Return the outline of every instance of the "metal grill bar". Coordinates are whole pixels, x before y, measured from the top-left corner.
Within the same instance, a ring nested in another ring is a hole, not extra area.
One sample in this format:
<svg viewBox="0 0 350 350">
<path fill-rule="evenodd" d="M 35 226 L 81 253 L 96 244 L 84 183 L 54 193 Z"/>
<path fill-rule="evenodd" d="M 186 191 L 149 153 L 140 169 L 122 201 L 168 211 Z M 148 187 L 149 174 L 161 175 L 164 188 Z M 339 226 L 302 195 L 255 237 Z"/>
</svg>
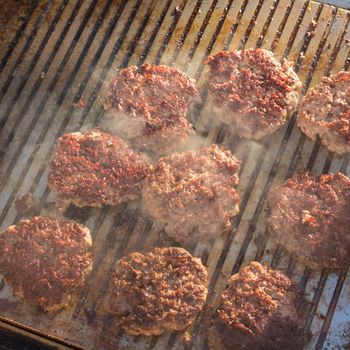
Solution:
<svg viewBox="0 0 350 350">
<path fill-rule="evenodd" d="M 32 71 L 37 63 L 40 56 L 43 50 L 47 44 L 49 39 L 65 8 L 67 1 L 65 1 L 60 7 L 56 13 L 54 19 L 49 28 L 38 49 L 31 62 L 25 74 L 24 75 L 27 79 L 24 79 L 21 83 L 16 93 L 9 104 L 8 103 L 9 107 L 4 114 L 2 125 L 6 124 L 6 117 L 12 109 L 15 102 L 18 98 L 26 83 L 29 76 Z M 0 102 L 1 102 L 8 88 L 11 83 L 13 78 L 13 74 L 11 74 L 9 78 L 4 85 L 0 93 Z M 80 4 L 78 3 L 74 11 L 68 24 L 72 21 L 76 14 L 79 8 Z M 57 41 L 56 46 L 60 45 L 62 39 Z M 56 47 L 53 52 L 57 51 Z M 67 32 L 68 28 L 64 31 Z"/>
<path fill-rule="evenodd" d="M 245 192 L 245 196 L 247 197 L 243 197 L 241 201 L 241 207 L 242 209 L 240 213 L 234 220 L 233 226 L 236 227 L 238 226 L 241 218 L 244 212 L 244 208 L 245 208 L 249 199 L 249 196 L 252 191 L 255 182 L 257 177 L 260 172 L 260 169 L 262 165 L 262 163 L 264 159 L 260 157 L 257 163 L 257 165 L 253 174 L 251 177 L 251 180 L 246 191 Z M 228 250 L 231 245 L 232 241 L 230 243 L 226 242 L 225 246 Z M 220 271 L 220 266 L 219 268 L 218 267 L 216 271 Z M 266 148 L 268 148 L 268 144 L 265 144 Z M 223 259 L 224 259 L 225 254 L 223 254 Z M 213 277 L 212 281 L 216 280 Z M 280 154 L 283 154 L 283 149 L 282 151 Z M 223 260 L 220 260 L 221 262 L 223 264 Z M 273 175 L 271 175 L 271 178 L 273 178 Z M 241 171 L 243 172 L 243 168 Z M 245 249 L 243 250 L 241 251 L 245 251 Z M 261 208 L 260 211 L 258 212 L 261 212 Z M 274 173 L 273 171 L 272 174 Z"/>
<path fill-rule="evenodd" d="M 224 24 L 226 18 L 232 5 L 233 0 L 230 0 L 226 5 L 224 8 L 223 12 L 219 19 L 218 23 L 208 45 L 205 50 L 205 54 L 204 55 L 205 57 L 209 55 L 213 47 Z M 195 79 L 198 80 L 203 68 L 203 63 L 201 62 L 198 70 L 196 76 L 195 74 Z M 189 57 L 191 60 L 194 56 L 195 51 L 192 52 Z"/>
<path fill-rule="evenodd" d="M 52 4 L 49 1 L 36 20 L 31 35 L 27 39 L 24 46 L 17 59 L 14 65 L 14 69 L 23 61 L 24 57 L 27 52 L 37 33 L 43 20 L 48 12 Z M 16 36 L 10 45 L 7 54 L 2 58 L 0 68 L 0 75 L 8 63 L 10 57 L 13 53 L 15 48 L 19 41 L 19 40 L 23 33 L 30 19 L 33 15 L 38 4 L 41 0 L 37 0 L 32 9 L 28 17 L 27 21 L 24 21 L 18 32 Z M 9 76 L 10 78 L 13 74 L 13 70 L 11 75 L 10 73 Z"/>
<path fill-rule="evenodd" d="M 28 169 L 43 139 L 51 125 L 51 123 L 64 99 L 73 80 L 80 66 L 86 51 L 91 44 L 93 38 L 96 33 L 98 28 L 101 23 L 98 23 L 98 25 L 92 33 L 90 39 L 84 48 L 76 64 L 70 77 L 66 83 L 56 103 L 56 107 L 53 112 L 51 118 L 47 118 L 46 127 L 39 138 L 37 145 L 32 153 L 22 174 L 24 176 Z M 96 5 L 97 0 L 95 0 L 90 6 L 87 13 L 68 50 L 63 60 L 58 68 L 57 72 L 35 113 L 39 115 L 42 113 L 49 99 L 50 95 L 55 88 L 60 76 L 65 68 L 68 61 L 81 34 L 84 29 L 87 22 L 91 15 L 93 10 Z M 9 166 L 9 168 L 5 170 L 9 177 L 18 157 L 26 143 L 32 131 L 37 123 L 37 119 L 33 119 L 33 120 L 28 129 L 28 130 L 18 148 L 17 154 L 13 159 Z M 0 221 L 2 221 L 20 185 L 19 181 L 1 214 Z M 0 191 L 2 191 L 8 178 L 5 175 L 5 180 L 2 186 L 0 184 Z M 6 147 L 12 140 L 8 140 L 3 147 Z M 24 116 L 25 110 L 21 110 Z M 14 135 L 13 131 L 10 135 Z M 33 94 L 36 92 L 34 89 Z M 30 101 L 28 98 L 28 104 Z M 27 104 L 25 107 L 28 108 Z"/>
<path fill-rule="evenodd" d="M 0 64 L 0 74 L 6 65 L 9 58 L 13 52 L 24 32 L 38 5 L 40 0 L 35 0 L 35 1 L 32 6 L 31 9 L 25 19 L 22 23 L 14 38 L 9 45 L 7 52 L 4 55 L 1 59 Z"/>
<path fill-rule="evenodd" d="M 271 261 L 272 266 L 276 266 L 279 259 L 281 253 L 280 249 L 277 248 L 277 249 L 273 257 L 272 262 Z M 271 171 L 270 176 L 270 180 L 268 180 L 268 182 L 269 184 L 272 180 L 274 176 L 275 171 Z M 279 153 L 282 155 L 284 151 L 284 147 L 282 147 L 282 152 Z M 279 158 L 279 160 L 274 164 L 279 164 L 280 160 Z M 288 136 L 290 135 L 289 131 L 288 133 L 287 132 Z M 293 265 L 293 262 L 291 262 L 290 265 Z M 266 244 L 266 239 L 264 243 Z M 236 265 L 238 265 L 237 267 L 238 269 L 239 264 Z M 289 272 L 292 273 L 292 270 Z M 261 252 L 260 255 L 262 252 L 261 250 Z M 284 145 L 285 147 L 285 144 Z M 256 257 L 257 259 L 257 256 Z"/>
<path fill-rule="evenodd" d="M 241 249 L 244 250 L 245 252 L 245 249 Z M 257 12 L 258 11 L 254 12 L 257 13 Z M 245 36 L 248 37 L 248 35 Z M 248 193 L 250 192 L 248 191 L 247 191 Z M 249 32 L 249 27 L 248 30 Z M 250 28 L 250 30 L 251 30 L 251 29 Z M 217 271 L 218 271 L 218 270 L 217 269 Z M 212 278 L 212 280 L 213 280 L 213 279 Z"/>
<path fill-rule="evenodd" d="M 19 328 L 21 331 L 19 334 L 21 340 L 26 341 L 26 338 L 29 337 L 33 338 L 38 341 L 40 341 L 40 344 L 32 344 L 35 345 L 42 345 L 42 340 L 45 339 L 44 344 L 51 347 L 50 348 L 54 348 L 59 350 L 63 349 L 67 349 L 82 350 L 82 348 L 64 340 L 51 337 L 47 334 L 36 330 L 31 328 L 26 327 L 22 325 L 4 318 L 0 316 L 0 320 L 1 330 L 5 329 L 11 331 L 11 335 L 14 334 L 18 334 Z M 16 341 L 16 345 L 23 345 L 20 341 Z M 44 347 L 40 347 L 40 349 L 46 349 L 46 346 Z M 11 346 L 12 350 L 14 348 Z"/>
<path fill-rule="evenodd" d="M 112 262 L 113 263 L 108 265 L 110 266 L 107 273 L 106 271 L 106 275 L 109 276 L 110 274 L 115 261 L 127 252 L 128 248 L 130 251 L 130 245 L 134 245 L 130 241 L 129 243 L 130 235 L 134 229 L 134 225 L 130 226 L 132 227 L 129 226 L 127 230 L 128 234 L 125 237 L 125 238 L 118 247 L 118 251 L 114 254 L 114 258 Z M 148 231 L 151 227 L 149 220 L 144 224 L 143 222 L 140 226 L 145 226 L 144 232 L 142 229 L 141 232 L 147 233 Z M 132 222 L 136 224 L 136 219 L 140 214 L 139 209 L 136 209 L 134 213 L 132 214 L 133 218 L 131 221 Z M 104 294 L 105 289 L 107 286 L 105 285 L 100 291 L 98 295 L 96 296 L 94 304 L 95 306 L 100 296 Z M 137 247 L 142 242 L 136 243 Z M 142 236 L 136 235 L 136 239 L 139 236 L 140 239 Z M 142 57 L 145 55 L 143 54 L 140 56 Z M 148 50 L 148 48 L 145 49 Z"/>
<path fill-rule="evenodd" d="M 69 58 L 72 53 L 76 43 L 78 40 L 81 34 L 88 19 L 91 15 L 93 9 L 97 2 L 91 4 L 88 12 L 85 17 L 83 22 L 80 27 L 80 30 L 76 34 L 63 60 L 60 65 L 56 74 L 53 80 L 49 86 L 36 112 L 40 115 L 48 100 L 48 98 L 54 89 L 58 80 L 60 75 L 63 71 Z M 5 129 L 9 135 L 12 135 L 16 132 L 16 128 L 21 120 L 22 116 L 28 107 L 29 99 L 28 99 L 26 104 L 24 108 L 20 111 L 20 119 L 15 126 L 13 130 L 9 130 Z M 2 145 L 5 147 L 9 146 L 10 142 L 12 141 L 11 136 L 9 136 L 6 140 Z M 18 148 L 19 152 L 20 152 L 24 145 L 22 142 Z M 9 174 L 11 170 L 11 166 L 5 171 Z M 36 124 L 31 124 L 31 130 L 30 128 L 29 133 Z M 27 141 L 28 134 L 27 136 L 23 142 Z M 34 95 L 30 95 L 30 97 L 34 98 Z M 31 93 L 35 94 L 35 91 Z M 76 16 L 76 14 L 73 15 Z"/>
<path fill-rule="evenodd" d="M 119 247 L 118 251 L 122 252 L 126 246 L 130 237 L 130 235 L 126 235 L 126 239 L 125 239 L 121 242 L 121 246 Z M 148 20 L 147 16 L 146 15 L 146 20 L 144 20 L 144 22 L 136 36 L 132 42 L 136 42 L 139 38 L 140 33 L 142 33 L 145 24 Z M 133 52 L 133 47 L 131 47 L 126 51 L 129 53 Z M 126 64 L 127 63 L 126 58 L 130 58 L 130 54 L 129 57 L 124 58 L 122 65 Z M 133 224 L 128 230 L 130 234 L 133 229 Z M 166 6 L 166 11 L 163 10 L 163 14 L 168 10 L 169 6 Z M 149 43 L 148 43 L 145 50 L 149 50 Z M 155 31 L 154 30 L 151 37 L 155 37 Z M 100 295 L 105 291 L 102 289 L 99 294 Z M 145 53 L 142 53 L 140 57 L 144 57 Z M 138 214 L 139 214 L 137 210 L 134 214 L 134 216 Z M 136 222 L 136 220 L 131 220 L 132 223 Z M 94 304 L 95 305 L 97 301 L 96 297 Z M 118 256 L 115 256 L 114 260 L 118 258 Z M 117 216 L 118 219 L 121 216 Z M 117 223 L 114 227 L 118 225 Z M 114 237 L 118 237 L 116 236 L 114 235 Z M 115 244 L 112 245 L 115 246 Z M 150 15 L 150 10 L 149 13 Z"/>
<path fill-rule="evenodd" d="M 123 8 L 126 2 L 124 1 L 112 23 L 109 30 L 105 33 L 104 39 L 92 62 L 92 63 L 89 67 L 89 71 L 79 89 L 76 95 L 76 99 L 80 97 L 85 87 L 87 82 L 91 77 L 94 67 L 105 46 L 107 39 L 109 39 L 111 33 L 117 21 L 121 15 Z M 122 34 L 119 39 L 120 44 L 121 44 L 135 15 L 138 8 L 134 8 L 134 11 L 128 21 L 126 27 L 125 25 L 126 30 Z M 99 90 L 100 86 L 95 89 L 90 98 L 88 104 L 88 108 L 83 112 L 87 114 L 90 108 L 92 104 L 96 98 Z M 58 134 L 62 133 L 68 121 L 72 115 L 72 113 L 69 113 L 67 119 L 66 117 L 65 122 L 61 127 Z M 117 48 L 121 46 L 117 44 L 110 57 L 114 57 L 114 56 L 118 50 Z M 37 178 L 40 178 L 44 169 L 40 173 Z M 48 161 L 50 155 L 49 151 L 46 161 Z M 108 66 L 112 63 L 110 58 Z M 44 201 L 46 200 L 46 196 L 44 196 Z M 140 6 L 140 2 L 136 5 Z M 80 123 L 77 125 L 81 125 L 81 121 Z M 77 68 L 79 65 L 77 63 Z M 48 194 L 48 191 L 45 193 Z"/>
<path fill-rule="evenodd" d="M 172 34 L 174 31 L 182 13 L 184 9 L 187 4 L 187 0 L 181 2 L 181 3 L 178 7 L 177 12 L 175 7 L 174 12 L 174 19 L 166 35 L 165 34 L 165 39 L 161 46 L 160 47 L 155 59 L 154 63 L 158 65 L 163 54 L 170 41 Z"/>
<path fill-rule="evenodd" d="M 234 273 L 236 269 L 237 270 L 240 265 L 243 259 L 243 257 L 247 248 L 247 243 L 245 247 L 244 244 L 243 244 L 240 255 L 241 255 L 241 258 L 237 258 L 236 265 L 233 270 Z M 256 169 L 255 173 L 256 175 L 259 174 L 259 165 Z M 252 184 L 254 183 L 256 178 L 253 176 Z M 229 244 L 225 243 L 225 246 L 229 247 L 232 244 Z M 238 223 L 234 223 L 234 227 L 238 226 Z M 241 211 L 244 211 L 245 202 L 243 205 L 243 210 Z M 219 269 L 218 266 L 216 271 L 220 271 L 220 267 Z M 247 189 L 246 193 L 250 193 L 249 189 L 248 191 Z M 215 279 L 213 276 L 212 281 L 215 281 Z M 252 229 L 251 233 L 253 231 Z M 261 213 L 261 210 L 260 211 Z"/>
<path fill-rule="evenodd" d="M 106 42 L 110 35 L 115 25 L 121 14 L 123 8 L 125 4 L 125 1 L 121 7 L 120 6 L 121 11 L 118 11 L 116 16 L 113 22 L 105 34 L 101 45 L 97 51 L 95 56 L 89 67 L 88 72 L 80 86 L 80 88 L 76 94 L 74 99 L 77 100 L 81 97 L 86 85 L 88 80 L 90 79 L 96 64 L 106 44 Z M 85 109 L 81 120 L 77 125 L 80 126 L 84 118 L 88 113 L 90 111 L 93 100 L 94 99 L 90 98 L 87 104 L 87 108 Z M 35 179 L 31 189 L 32 191 L 33 189 L 40 179 L 44 171 L 43 167 Z M 61 127 L 59 134 L 64 130 L 68 121 L 72 115 L 72 110 L 70 110 L 64 124 Z M 44 203 L 49 193 L 48 188 L 43 197 L 43 201 Z M 48 153 L 47 162 L 50 155 Z M 76 65 L 79 67 L 79 64 Z"/>
<path fill-rule="evenodd" d="M 78 67 L 79 67 L 80 64 L 79 63 L 75 66 Z M 84 86 L 84 84 L 82 84 L 81 87 L 82 89 Z M 90 68 L 90 74 L 92 72 Z M 83 53 L 81 56 L 83 57 Z M 80 93 L 81 95 L 81 90 Z M 75 69 L 75 71 L 76 71 L 76 70 Z M 88 76 L 89 76 L 89 75 L 88 74 Z M 68 118 L 67 119 L 68 121 Z M 62 130 L 61 131 L 62 133 Z"/>
<path fill-rule="evenodd" d="M 12 97 L 11 101 L 7 103 L 7 108 L 3 114 L 2 119 L 2 126 L 3 128 L 13 109 L 16 102 L 19 98 L 29 78 L 30 74 L 34 69 L 51 35 L 65 8 L 66 1 L 59 9 L 54 19 L 41 44 L 33 58 L 24 76 L 25 77 L 19 86 L 16 92 Z M 42 74 L 46 74 L 65 36 L 66 35 L 71 23 L 76 15 L 78 11 L 82 1 L 78 2 L 66 24 L 66 25 L 57 42 L 51 54 L 42 71 Z M 43 79 L 42 79 L 40 75 L 34 84 L 31 94 L 27 97 L 26 102 L 20 113 L 24 114 L 41 85 Z M 1 102 L 8 88 L 11 83 L 12 79 L 8 79 L 3 88 L 0 95 L 0 102 Z M 8 147 L 8 145 L 11 141 L 11 137 L 9 136 L 8 140 L 4 142 L 3 147 Z M 9 134 L 13 135 L 18 125 L 21 121 L 20 117 L 16 125 L 15 123 L 14 130 Z"/>
</svg>

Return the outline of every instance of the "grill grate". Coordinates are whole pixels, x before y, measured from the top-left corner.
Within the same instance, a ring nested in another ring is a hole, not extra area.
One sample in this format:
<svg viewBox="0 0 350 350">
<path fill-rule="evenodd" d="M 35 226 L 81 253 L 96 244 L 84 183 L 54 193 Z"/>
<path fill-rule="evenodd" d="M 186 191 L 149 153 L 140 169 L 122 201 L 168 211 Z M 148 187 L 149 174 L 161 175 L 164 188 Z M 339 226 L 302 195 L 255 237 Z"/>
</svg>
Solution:
<svg viewBox="0 0 350 350">
<path fill-rule="evenodd" d="M 0 146 L 2 150 L 0 193 L 0 230 L 21 219 L 14 209 L 14 197 L 29 191 L 41 200 L 39 213 L 49 214 L 54 204 L 54 198 L 48 188 L 46 167 L 56 138 L 63 133 L 88 128 L 99 123 L 103 115 L 101 100 L 105 86 L 115 68 L 146 62 L 177 66 L 203 83 L 203 59 L 209 54 L 225 49 L 259 47 L 273 50 L 277 57 L 294 60 L 296 70 L 304 83 L 304 92 L 325 76 L 350 66 L 349 30 L 350 12 L 310 1 L 292 0 L 229 0 L 168 1 L 152 0 L 88 0 L 82 1 L 52 0 L 35 2 L 32 10 L 11 43 L 0 64 Z M 341 349 L 350 343 L 350 277 L 347 269 L 336 271 L 326 269 L 319 272 L 311 271 L 287 254 L 266 236 L 265 209 L 266 195 L 271 187 L 282 182 L 296 171 L 306 169 L 317 173 L 341 171 L 350 175 L 349 158 L 336 158 L 317 143 L 305 138 L 295 126 L 295 115 L 284 129 L 259 144 L 233 138 L 217 121 L 210 121 L 205 104 L 194 121 L 197 129 L 210 140 L 226 144 L 244 161 L 240 175 L 241 213 L 232 221 L 232 229 L 216 242 L 187 247 L 209 267 L 210 293 L 204 312 L 191 330 L 192 340 L 184 346 L 180 341 L 181 335 L 175 333 L 153 338 L 134 338 L 118 334 L 114 341 L 139 349 L 206 348 L 205 329 L 230 275 L 251 260 L 258 260 L 283 270 L 296 281 L 301 282 L 310 305 L 305 330 L 311 330 L 313 335 L 307 349 Z M 114 262 L 127 253 L 175 243 L 164 237 L 159 226 L 148 218 L 137 204 L 124 204 L 117 208 L 73 210 L 69 216 L 84 223 L 91 229 L 94 243 L 95 268 L 89 281 L 74 307 L 54 315 L 45 315 L 21 304 L 13 298 L 10 288 L 0 283 L 0 308 L 2 316 L 86 348 L 108 348 L 105 335 L 94 322 Z M 72 104 L 83 96 L 85 103 L 83 111 L 72 108 Z"/>
</svg>

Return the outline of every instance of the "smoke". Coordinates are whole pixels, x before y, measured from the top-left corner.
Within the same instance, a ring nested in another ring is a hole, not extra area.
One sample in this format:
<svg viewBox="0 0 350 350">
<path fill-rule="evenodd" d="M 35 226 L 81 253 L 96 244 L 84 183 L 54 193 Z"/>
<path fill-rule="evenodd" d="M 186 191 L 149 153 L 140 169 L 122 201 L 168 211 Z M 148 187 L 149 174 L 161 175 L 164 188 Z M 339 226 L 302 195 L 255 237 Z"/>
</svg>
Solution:
<svg viewBox="0 0 350 350">
<path fill-rule="evenodd" d="M 211 140 L 200 135 L 195 133 L 194 133 L 189 137 L 188 142 L 185 143 L 181 150 L 182 151 L 195 150 L 200 149 L 200 148 L 209 146 L 212 143 Z"/>
<path fill-rule="evenodd" d="M 141 136 L 144 130 L 145 126 L 145 122 L 142 117 L 138 118 L 132 118 L 124 113 L 113 110 L 114 111 L 105 111 L 103 119 L 101 121 L 100 125 L 102 128 L 111 132 L 126 140 L 130 140 L 136 137 Z"/>
</svg>

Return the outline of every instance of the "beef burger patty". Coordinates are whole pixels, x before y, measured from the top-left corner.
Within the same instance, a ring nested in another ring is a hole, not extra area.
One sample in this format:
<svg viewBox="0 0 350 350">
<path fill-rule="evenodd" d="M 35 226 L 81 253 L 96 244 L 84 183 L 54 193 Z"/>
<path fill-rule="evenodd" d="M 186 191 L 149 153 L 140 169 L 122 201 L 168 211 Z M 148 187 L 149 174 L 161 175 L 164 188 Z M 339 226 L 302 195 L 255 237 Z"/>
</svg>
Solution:
<svg viewBox="0 0 350 350">
<path fill-rule="evenodd" d="M 178 69 L 165 66 L 156 66 L 148 64 L 134 66 L 119 70 L 110 83 L 105 100 L 104 106 L 109 115 L 103 125 L 122 137 L 127 138 L 133 146 L 145 150 L 151 151 L 157 154 L 167 154 L 180 149 L 194 133 L 192 127 L 187 118 L 191 106 L 200 99 L 199 94 L 194 81 Z"/>
<path fill-rule="evenodd" d="M 321 83 L 309 91 L 302 101 L 299 112 L 297 121 L 298 125 L 304 133 L 314 141 L 319 137 L 322 144 L 326 146 L 329 150 L 338 154 L 350 153 L 350 72 L 346 72 L 342 71 L 330 77 L 324 77 Z"/>
<path fill-rule="evenodd" d="M 105 205 L 116 205 L 123 201 L 136 198 L 140 195 L 141 187 L 141 182 L 147 174 L 149 165 L 143 156 L 133 151 L 125 141 L 116 136 L 101 131 L 96 128 L 85 133 L 78 132 L 64 135 L 60 137 L 54 151 L 53 157 L 50 163 L 48 179 L 50 188 L 58 196 L 57 205 L 62 211 L 71 203 L 79 207 L 87 206 L 98 207 Z"/>
<path fill-rule="evenodd" d="M 258 140 L 272 133 L 285 124 L 287 119 L 291 112 L 297 109 L 301 87 L 301 83 L 289 62 L 285 61 L 281 63 L 277 61 L 272 52 L 262 49 L 250 49 L 241 51 L 221 52 L 207 58 L 205 62 L 209 67 L 209 73 L 207 81 L 208 89 L 212 111 L 226 124 L 231 124 L 235 127 L 237 135 L 247 138 Z"/>
<path fill-rule="evenodd" d="M 302 350 L 307 338 L 303 332 L 303 327 L 306 320 L 303 305 L 303 295 L 298 286 L 281 272 L 266 268 L 257 262 L 252 262 L 230 278 L 227 289 L 222 293 L 220 305 L 213 325 L 209 330 L 209 350 L 229 350 L 233 349 L 248 350 L 282 350 Z"/>
<path fill-rule="evenodd" d="M 75 290 L 82 287 L 87 276 L 92 269 L 91 238 L 89 229 L 75 222 L 62 219 L 57 219 L 40 216 L 27 220 L 22 220 L 16 225 L 11 226 L 0 235 L 0 274 L 13 289 L 15 295 L 31 305 L 40 307 L 46 311 L 54 311 L 67 306 Z"/>
<path fill-rule="evenodd" d="M 302 173 L 289 179 L 270 193 L 268 199 L 269 216 L 267 220 L 270 233 L 289 253 L 294 254 L 306 264 L 314 268 L 342 268 L 350 262 L 350 236 L 349 232 L 350 222 L 349 212 L 350 208 L 350 179 L 341 173 L 314 176 L 308 173 Z"/>
<path fill-rule="evenodd" d="M 216 145 L 212 146 L 193 151 L 193 150 L 161 158 L 151 171 L 145 182 L 142 193 L 143 205 L 151 216 L 165 226 L 166 233 L 181 243 L 187 243 L 195 239 L 205 240 L 217 237 L 229 226 L 231 218 L 239 212 L 239 197 L 235 189 L 239 181 L 238 174 L 240 164 L 230 151 Z"/>
<path fill-rule="evenodd" d="M 118 327 L 122 328 L 127 333 L 133 335 L 157 335 L 170 330 L 183 330 L 191 324 L 201 310 L 207 295 L 207 271 L 199 259 L 195 258 L 183 248 L 157 248 L 149 253 L 133 253 L 119 260 L 116 265 L 110 281 L 109 287 L 103 303 L 105 313 L 114 316 Z"/>
</svg>

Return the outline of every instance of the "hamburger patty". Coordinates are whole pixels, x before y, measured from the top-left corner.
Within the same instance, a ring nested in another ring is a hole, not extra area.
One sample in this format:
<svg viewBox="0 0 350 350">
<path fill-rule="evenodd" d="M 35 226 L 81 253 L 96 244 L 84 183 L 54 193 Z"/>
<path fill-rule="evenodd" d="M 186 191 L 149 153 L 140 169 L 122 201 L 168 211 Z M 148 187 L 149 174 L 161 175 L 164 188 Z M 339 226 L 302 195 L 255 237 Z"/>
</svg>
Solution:
<svg viewBox="0 0 350 350">
<path fill-rule="evenodd" d="M 30 305 L 39 306 L 46 311 L 54 311 L 67 306 L 75 289 L 82 287 L 87 276 L 92 269 L 91 238 L 89 229 L 75 222 L 61 219 L 59 220 L 47 217 L 38 216 L 28 220 L 22 220 L 16 225 L 11 226 L 0 235 L 0 273 L 8 284 L 13 288 L 14 294 Z"/>
<path fill-rule="evenodd" d="M 297 109 L 301 87 L 301 83 L 290 62 L 284 61 L 280 63 L 275 59 L 272 52 L 261 49 L 249 49 L 240 51 L 220 52 L 207 58 L 205 62 L 209 67 L 209 74 L 207 83 L 211 106 L 214 112 L 225 124 L 233 124 L 239 136 L 258 140 L 267 135 L 272 133 L 285 124 L 289 113 Z"/>
<path fill-rule="evenodd" d="M 216 145 L 208 147 L 190 151 L 161 158 L 151 171 L 145 182 L 142 193 L 142 199 L 144 206 L 152 217 L 164 225 L 167 233 L 182 244 L 195 239 L 207 239 L 218 237 L 226 227 L 230 225 L 230 220 L 239 210 L 238 206 L 239 198 L 235 188 L 239 181 L 238 174 L 240 164 L 230 151 Z"/>
<path fill-rule="evenodd" d="M 346 72 L 342 71 L 330 77 L 324 77 L 321 83 L 309 91 L 302 101 L 299 112 L 297 121 L 298 125 L 304 133 L 314 141 L 319 137 L 322 144 L 326 146 L 329 150 L 338 154 L 342 154 L 350 151 L 350 72 Z"/>
<path fill-rule="evenodd" d="M 155 152 L 157 154 L 167 154 L 180 149 L 193 133 L 192 127 L 187 118 L 191 106 L 194 102 L 199 100 L 199 94 L 194 81 L 177 69 L 164 66 L 156 66 L 148 64 L 133 66 L 118 71 L 116 76 L 112 80 L 108 89 L 104 105 L 106 111 L 112 112 L 103 125 L 122 137 L 126 137 L 134 147 Z"/>
<path fill-rule="evenodd" d="M 116 136 L 101 131 L 96 128 L 85 133 L 78 132 L 64 135 L 58 140 L 49 169 L 49 186 L 58 196 L 58 208 L 64 209 L 71 203 L 80 207 L 85 206 L 100 207 L 104 205 L 116 205 L 125 200 L 137 198 L 140 194 L 142 181 L 148 172 L 148 164 L 142 156 L 132 151 L 126 143 Z"/>
<path fill-rule="evenodd" d="M 221 301 L 214 324 L 209 330 L 209 350 L 229 350 L 233 349 L 248 350 L 301 350 L 306 341 L 306 337 L 303 333 L 303 326 L 306 320 L 306 316 L 303 312 L 303 295 L 298 287 L 287 277 L 282 272 L 267 269 L 257 262 L 252 262 L 239 273 L 232 276 L 228 282 L 228 286 L 221 296 Z"/>
<path fill-rule="evenodd" d="M 134 335 L 157 335 L 170 330 L 183 330 L 191 324 L 201 310 L 207 295 L 207 272 L 200 260 L 181 248 L 157 248 L 149 253 L 133 253 L 119 260 L 116 265 L 110 281 L 109 288 L 103 304 L 105 312 L 116 317 L 117 326 L 122 328 L 126 333 Z"/>
<path fill-rule="evenodd" d="M 349 213 L 350 207 L 350 179 L 341 173 L 313 176 L 308 173 L 295 175 L 270 193 L 268 199 L 269 215 L 267 220 L 269 229 L 273 237 L 292 254 L 296 255 L 306 264 L 314 268 L 343 268 L 350 262 L 350 237 L 349 233 L 350 221 Z"/>
</svg>

